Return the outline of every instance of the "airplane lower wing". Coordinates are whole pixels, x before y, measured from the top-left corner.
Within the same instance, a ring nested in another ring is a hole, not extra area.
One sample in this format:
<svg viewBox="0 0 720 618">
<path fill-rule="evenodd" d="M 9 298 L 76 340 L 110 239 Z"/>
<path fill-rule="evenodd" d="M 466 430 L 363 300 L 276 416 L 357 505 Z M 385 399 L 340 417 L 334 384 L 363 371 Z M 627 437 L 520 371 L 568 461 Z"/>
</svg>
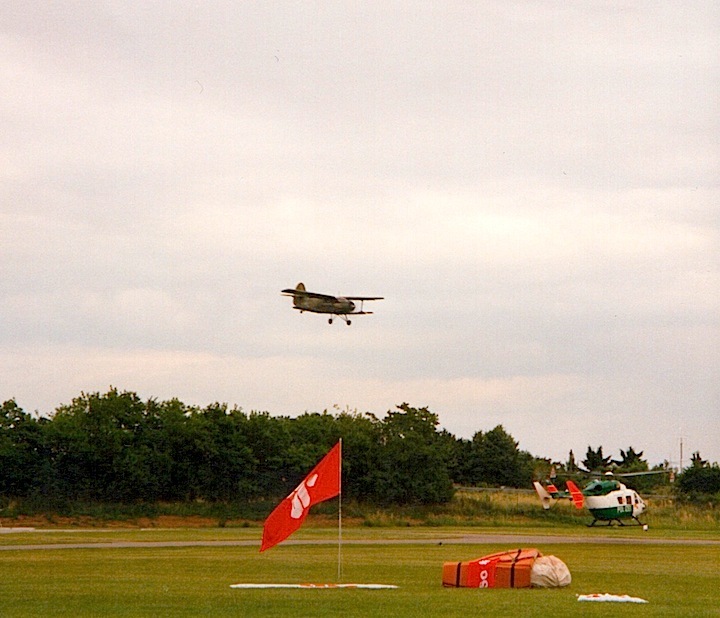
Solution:
<svg viewBox="0 0 720 618">
<path fill-rule="evenodd" d="M 328 310 L 317 311 L 306 307 L 295 306 L 292 308 L 301 312 L 310 311 L 308 312 L 327 313 L 333 313 L 332 311 Z M 375 312 L 369 311 L 354 311 L 352 312 L 338 312 L 338 315 L 370 315 Z"/>
</svg>

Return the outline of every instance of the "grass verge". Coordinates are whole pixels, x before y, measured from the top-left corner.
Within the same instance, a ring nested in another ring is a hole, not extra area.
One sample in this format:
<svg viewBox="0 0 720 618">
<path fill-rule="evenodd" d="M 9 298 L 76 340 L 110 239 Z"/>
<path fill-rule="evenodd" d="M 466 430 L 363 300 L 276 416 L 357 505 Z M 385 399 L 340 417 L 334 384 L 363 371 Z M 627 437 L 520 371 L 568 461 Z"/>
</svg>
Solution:
<svg viewBox="0 0 720 618">
<path fill-rule="evenodd" d="M 526 526 L 556 528 L 578 528 L 592 520 L 587 510 L 575 510 L 568 501 L 561 501 L 547 511 L 543 510 L 533 492 L 513 490 L 479 491 L 459 491 L 448 504 L 395 507 L 384 509 L 352 501 L 343 503 L 343 518 L 347 525 L 360 525 L 371 528 L 384 527 L 441 527 L 454 526 L 477 527 L 510 527 Z M 268 501 L 244 503 L 208 503 L 204 502 L 133 504 L 64 503 L 51 505 L 29 501 L 6 501 L 0 510 L 0 522 L 5 526 L 33 525 L 43 527 L 107 527 L 111 526 L 160 527 L 182 526 L 259 527 L 276 503 Z M 716 505 L 697 505 L 677 503 L 666 497 L 648 498 L 648 512 L 642 517 L 653 529 L 716 532 L 720 529 L 720 508 Z M 312 518 L 321 525 L 337 517 L 338 502 L 334 500 L 314 506 Z"/>
</svg>

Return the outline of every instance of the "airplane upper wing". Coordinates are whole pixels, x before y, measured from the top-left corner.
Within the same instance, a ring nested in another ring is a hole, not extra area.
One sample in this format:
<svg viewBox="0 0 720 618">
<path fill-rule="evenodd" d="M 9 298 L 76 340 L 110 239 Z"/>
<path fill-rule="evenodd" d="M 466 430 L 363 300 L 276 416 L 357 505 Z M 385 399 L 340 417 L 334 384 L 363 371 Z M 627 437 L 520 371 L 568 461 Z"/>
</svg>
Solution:
<svg viewBox="0 0 720 618">
<path fill-rule="evenodd" d="M 293 296 L 301 296 L 305 297 L 321 299 L 326 300 L 336 300 L 336 297 L 329 295 L 311 292 L 309 292 L 304 290 L 292 289 L 288 288 L 281 291 L 282 294 Z"/>
<path fill-rule="evenodd" d="M 333 301 L 339 299 L 363 301 L 382 300 L 383 297 L 353 296 L 340 296 L 338 297 L 330 295 L 311 292 L 305 290 L 301 290 L 288 288 L 281 291 L 282 294 L 293 296 L 300 296 Z"/>
</svg>

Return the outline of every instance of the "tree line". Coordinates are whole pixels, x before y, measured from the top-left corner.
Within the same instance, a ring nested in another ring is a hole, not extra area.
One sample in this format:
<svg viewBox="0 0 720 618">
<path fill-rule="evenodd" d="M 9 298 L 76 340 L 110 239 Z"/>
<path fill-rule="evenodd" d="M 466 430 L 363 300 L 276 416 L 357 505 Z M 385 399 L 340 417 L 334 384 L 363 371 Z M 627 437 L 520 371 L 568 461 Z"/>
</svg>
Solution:
<svg viewBox="0 0 720 618">
<path fill-rule="evenodd" d="M 26 412 L 11 398 L 0 407 L 0 495 L 5 497 L 122 502 L 270 500 L 287 495 L 338 439 L 343 439 L 343 496 L 380 505 L 442 503 L 451 499 L 455 485 L 529 487 L 534 477 L 546 476 L 552 463 L 518 449 L 518 443 L 499 425 L 488 432 L 477 432 L 471 440 L 459 439 L 438 427 L 440 419 L 426 408 L 416 408 L 404 403 L 382 417 L 348 411 L 337 413 L 306 413 L 293 418 L 245 411 L 216 402 L 205 407 L 188 406 L 177 399 L 143 401 L 134 393 L 111 388 L 107 393 L 82 394 L 47 417 L 36 417 Z"/>
</svg>

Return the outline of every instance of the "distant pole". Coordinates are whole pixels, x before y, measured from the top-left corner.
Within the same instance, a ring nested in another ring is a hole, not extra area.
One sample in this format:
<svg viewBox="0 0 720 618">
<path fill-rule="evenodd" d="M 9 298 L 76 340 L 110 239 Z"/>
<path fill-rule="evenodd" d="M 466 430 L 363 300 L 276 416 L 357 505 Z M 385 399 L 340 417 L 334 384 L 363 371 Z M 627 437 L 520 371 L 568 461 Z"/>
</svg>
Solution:
<svg viewBox="0 0 720 618">
<path fill-rule="evenodd" d="M 338 505 L 338 562 L 337 579 L 339 584 L 342 579 L 342 437 L 339 441 L 340 446 L 339 469 L 339 491 L 338 496 L 339 500 Z"/>
<path fill-rule="evenodd" d="M 683 468 L 683 441 L 682 434 L 681 432 L 680 439 L 680 472 L 682 472 Z"/>
</svg>

